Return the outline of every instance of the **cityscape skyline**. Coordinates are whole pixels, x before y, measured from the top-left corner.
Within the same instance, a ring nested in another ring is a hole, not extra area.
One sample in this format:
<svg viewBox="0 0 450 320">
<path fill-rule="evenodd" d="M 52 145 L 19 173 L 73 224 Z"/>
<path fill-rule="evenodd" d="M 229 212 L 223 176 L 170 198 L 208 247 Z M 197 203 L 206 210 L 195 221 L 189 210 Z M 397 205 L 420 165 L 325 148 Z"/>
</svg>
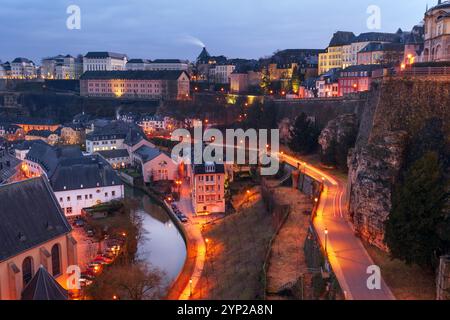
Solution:
<svg viewBox="0 0 450 320">
<path fill-rule="evenodd" d="M 371 16 L 367 11 L 368 7 L 373 5 L 372 1 L 359 1 L 353 0 L 339 5 L 328 0 L 320 7 L 303 1 L 287 0 L 274 7 L 272 1 L 258 1 L 258 7 L 251 1 L 239 5 L 240 10 L 233 11 L 236 7 L 229 3 L 209 3 L 203 0 L 197 0 L 174 7 L 172 1 L 154 1 L 150 4 L 137 0 L 130 1 L 125 4 L 110 3 L 102 0 L 92 3 L 82 0 L 76 3 L 61 1 L 51 11 L 46 2 L 22 1 L 19 5 L 15 1 L 3 0 L 0 18 L 2 25 L 0 36 L 11 39 L 9 47 L 3 48 L 0 58 L 4 62 L 19 56 L 27 57 L 38 63 L 43 57 L 61 54 L 84 54 L 89 51 L 111 51 L 125 53 L 131 58 L 177 58 L 194 60 L 200 51 L 203 43 L 212 54 L 256 59 L 271 54 L 278 49 L 293 48 L 326 48 L 331 35 L 338 30 L 351 31 L 357 34 L 364 32 L 394 32 L 399 28 L 409 30 L 422 20 L 426 5 L 433 6 L 435 1 L 416 0 L 391 2 L 383 0 L 376 2 L 381 11 L 381 29 L 367 29 L 367 19 Z M 74 4 L 81 8 L 81 30 L 69 30 L 66 26 L 66 21 L 70 14 L 66 13 L 67 7 Z M 185 12 L 197 12 L 201 19 L 196 19 L 196 15 Z M 311 28 L 311 23 L 316 23 L 317 27 Z M 399 16 L 398 12 L 409 12 Z M 298 30 L 297 34 L 291 31 Z"/>
</svg>

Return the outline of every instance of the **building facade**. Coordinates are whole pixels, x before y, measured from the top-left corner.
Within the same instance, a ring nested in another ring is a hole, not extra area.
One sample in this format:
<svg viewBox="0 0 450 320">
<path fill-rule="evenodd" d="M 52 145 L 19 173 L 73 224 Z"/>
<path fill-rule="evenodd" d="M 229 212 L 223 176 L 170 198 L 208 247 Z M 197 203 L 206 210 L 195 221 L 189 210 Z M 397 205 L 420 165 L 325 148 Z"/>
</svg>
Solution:
<svg viewBox="0 0 450 320">
<path fill-rule="evenodd" d="M 110 52 L 88 52 L 83 58 L 83 72 L 90 71 L 115 71 L 126 70 L 126 64 L 128 59 L 126 55 L 118 53 Z"/>
<path fill-rule="evenodd" d="M 450 61 L 450 1 L 441 2 L 440 0 L 438 4 L 426 12 L 424 19 L 425 23 L 424 48 L 422 58 L 422 62 L 429 62 Z"/>
<path fill-rule="evenodd" d="M 382 69 L 379 65 L 357 65 L 355 66 L 351 66 L 341 71 L 338 81 L 339 83 L 339 96 L 343 96 L 349 94 L 358 92 L 369 91 L 371 87 L 372 82 L 374 78 L 373 75 L 374 71 Z"/>
<path fill-rule="evenodd" d="M 26 58 L 18 57 L 20 58 L 16 58 L 10 63 L 11 69 L 11 78 L 20 79 L 33 79 L 37 77 L 37 68 L 33 61 L 30 60 Z"/>
<path fill-rule="evenodd" d="M 166 153 L 162 152 L 157 148 L 144 145 L 139 148 L 134 152 L 133 156 L 134 164 L 140 166 L 142 171 L 143 178 L 145 183 L 149 183 L 161 181 L 175 181 L 178 177 L 178 167 L 176 163 Z"/>
<path fill-rule="evenodd" d="M 190 165 L 190 175 L 191 198 L 195 214 L 200 214 L 221 213 L 225 212 L 225 200 L 224 196 L 225 180 L 225 169 L 223 164 L 207 163 L 203 164 L 196 164 Z"/>
<path fill-rule="evenodd" d="M 19 300 L 24 289 L 42 265 L 63 287 L 67 288 L 66 282 L 67 276 L 66 271 L 68 266 L 78 264 L 77 249 L 77 244 L 72 235 L 72 230 L 63 213 L 45 177 L 40 177 L 0 187 L 0 213 L 2 217 L 2 231 L 0 235 L 0 300 Z"/>
<path fill-rule="evenodd" d="M 189 65 L 187 61 L 185 61 L 178 59 L 157 59 L 155 60 L 150 62 L 146 69 L 144 70 L 157 71 L 164 71 L 168 70 L 177 71 L 185 71 L 187 72 L 189 68 Z"/>
<path fill-rule="evenodd" d="M 80 94 L 83 96 L 98 97 L 121 98 L 155 99 L 178 100 L 188 99 L 190 95 L 190 82 L 188 74 L 183 71 L 117 71 L 113 72 L 97 71 L 89 71 L 84 73 L 80 80 Z"/>
</svg>

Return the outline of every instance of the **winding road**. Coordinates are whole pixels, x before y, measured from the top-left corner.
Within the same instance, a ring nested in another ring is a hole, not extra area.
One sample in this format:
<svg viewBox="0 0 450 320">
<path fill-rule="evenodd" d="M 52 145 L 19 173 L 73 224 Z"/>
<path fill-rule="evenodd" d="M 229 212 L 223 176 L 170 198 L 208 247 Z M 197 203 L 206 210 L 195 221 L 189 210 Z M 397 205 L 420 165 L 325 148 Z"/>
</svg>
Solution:
<svg viewBox="0 0 450 320">
<path fill-rule="evenodd" d="M 363 245 L 360 239 L 356 237 L 350 223 L 347 219 L 346 205 L 346 182 L 323 171 L 297 158 L 284 154 L 280 154 L 280 158 L 292 166 L 296 167 L 300 163 L 305 170 L 304 172 L 315 180 L 324 182 L 324 188 L 319 203 L 316 217 L 314 220 L 314 226 L 324 248 L 326 242 L 327 252 L 330 263 L 347 300 L 393 300 L 395 298 L 391 291 L 382 278 L 380 280 L 381 288 L 370 290 L 368 287 L 367 282 L 373 271 L 368 274 L 368 267 L 373 266 L 374 262 L 368 254 Z M 326 228 L 328 231 L 328 235 L 326 239 L 325 232 Z"/>
<path fill-rule="evenodd" d="M 382 277 L 383 269 L 379 277 L 380 288 L 369 289 L 368 282 L 373 283 L 372 279 L 374 262 L 365 249 L 361 241 L 355 234 L 350 223 L 347 219 L 346 197 L 347 189 L 347 181 L 331 175 L 307 163 L 300 159 L 283 153 L 279 153 L 279 158 L 292 166 L 297 167 L 300 163 L 305 174 L 318 181 L 323 181 L 324 186 L 318 206 L 317 214 L 314 220 L 313 224 L 323 247 L 327 248 L 328 259 L 347 300 L 396 300 L 394 296 Z M 199 225 L 191 225 L 189 233 L 194 234 L 198 247 L 197 257 L 192 277 L 192 283 L 183 290 L 180 299 L 189 299 L 189 292 L 194 288 L 202 272 L 205 256 L 205 248 Z M 189 190 L 184 191 L 180 203 L 182 210 L 192 218 L 192 214 L 189 209 Z M 325 237 L 325 230 L 329 231 Z"/>
</svg>

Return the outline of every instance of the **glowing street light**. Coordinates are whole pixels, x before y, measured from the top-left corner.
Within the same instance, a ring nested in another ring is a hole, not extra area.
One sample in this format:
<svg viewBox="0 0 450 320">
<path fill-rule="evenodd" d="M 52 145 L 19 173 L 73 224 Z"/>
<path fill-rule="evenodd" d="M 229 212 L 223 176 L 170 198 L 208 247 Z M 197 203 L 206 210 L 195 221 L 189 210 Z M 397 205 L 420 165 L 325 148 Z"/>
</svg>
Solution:
<svg viewBox="0 0 450 320">
<path fill-rule="evenodd" d="M 191 297 L 193 293 L 192 286 L 192 282 L 193 284 L 192 277 L 189 281 L 190 291 L 190 295 Z"/>
<path fill-rule="evenodd" d="M 327 250 L 328 234 L 328 230 L 326 227 L 324 231 L 325 237 L 325 252 L 327 256 L 328 254 L 327 255 Z"/>
</svg>

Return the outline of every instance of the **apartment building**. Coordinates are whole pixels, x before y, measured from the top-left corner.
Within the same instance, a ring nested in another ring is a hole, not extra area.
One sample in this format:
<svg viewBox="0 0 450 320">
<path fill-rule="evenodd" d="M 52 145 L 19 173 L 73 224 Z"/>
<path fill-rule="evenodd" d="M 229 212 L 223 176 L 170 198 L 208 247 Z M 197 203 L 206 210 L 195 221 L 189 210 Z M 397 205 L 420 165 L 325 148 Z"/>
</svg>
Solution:
<svg viewBox="0 0 450 320">
<path fill-rule="evenodd" d="M 190 80 L 188 74 L 184 71 L 116 71 L 112 72 L 104 71 L 89 71 L 84 73 L 80 80 L 80 93 L 82 96 L 115 98 L 152 99 L 181 100 L 188 99 L 190 95 Z"/>
<path fill-rule="evenodd" d="M 88 52 L 83 58 L 83 72 L 90 71 L 115 71 L 126 70 L 126 64 L 128 59 L 125 54 L 110 52 Z"/>
<path fill-rule="evenodd" d="M 190 170 L 191 198 L 194 212 L 199 215 L 203 215 L 213 213 L 221 213 L 225 212 L 225 199 L 224 195 L 225 181 L 225 168 L 223 164 L 207 163 L 202 164 L 191 164 L 189 170 Z"/>
</svg>

